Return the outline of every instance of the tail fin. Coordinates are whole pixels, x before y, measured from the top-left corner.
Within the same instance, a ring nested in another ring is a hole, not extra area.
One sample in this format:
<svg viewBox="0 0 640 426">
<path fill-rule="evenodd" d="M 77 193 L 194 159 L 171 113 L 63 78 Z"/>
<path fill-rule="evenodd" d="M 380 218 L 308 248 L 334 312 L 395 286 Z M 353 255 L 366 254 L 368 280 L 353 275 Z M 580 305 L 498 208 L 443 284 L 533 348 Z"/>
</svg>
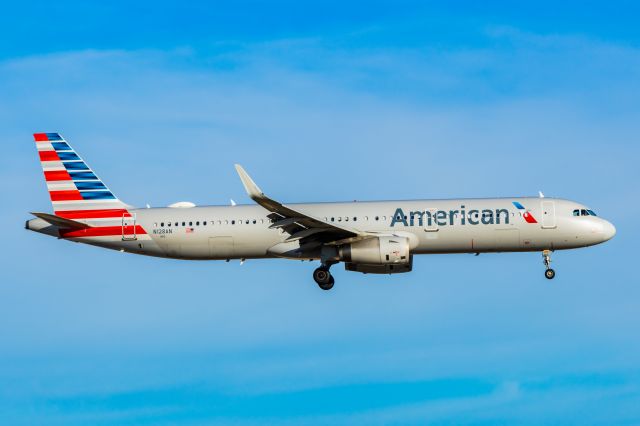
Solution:
<svg viewBox="0 0 640 426">
<path fill-rule="evenodd" d="M 69 219 L 81 219 L 129 217 L 128 206 L 116 197 L 58 133 L 35 133 L 34 136 L 37 148 L 55 215 Z"/>
</svg>

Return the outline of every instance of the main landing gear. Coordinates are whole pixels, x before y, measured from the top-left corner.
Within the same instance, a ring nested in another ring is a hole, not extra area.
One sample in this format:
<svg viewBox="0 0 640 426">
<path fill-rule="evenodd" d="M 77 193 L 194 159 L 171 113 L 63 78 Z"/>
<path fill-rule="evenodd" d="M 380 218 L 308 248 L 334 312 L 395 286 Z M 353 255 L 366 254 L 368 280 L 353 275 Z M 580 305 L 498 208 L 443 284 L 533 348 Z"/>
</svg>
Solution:
<svg viewBox="0 0 640 426">
<path fill-rule="evenodd" d="M 554 278 L 555 276 L 555 271 L 550 267 L 551 261 L 550 250 L 544 250 L 542 254 L 543 254 L 543 261 L 546 268 L 545 273 L 545 277 L 550 280 Z"/>
<path fill-rule="evenodd" d="M 322 290 L 330 290 L 334 285 L 335 281 L 329 270 L 331 265 L 323 264 L 313 272 L 313 277 L 315 281 Z"/>
</svg>

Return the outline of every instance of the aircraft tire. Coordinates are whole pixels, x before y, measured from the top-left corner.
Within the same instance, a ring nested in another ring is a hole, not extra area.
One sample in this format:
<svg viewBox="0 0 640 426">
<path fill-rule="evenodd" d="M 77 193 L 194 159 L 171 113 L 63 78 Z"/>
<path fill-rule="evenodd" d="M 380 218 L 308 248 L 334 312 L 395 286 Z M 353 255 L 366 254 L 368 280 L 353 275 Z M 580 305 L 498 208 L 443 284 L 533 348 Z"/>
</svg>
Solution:
<svg viewBox="0 0 640 426">
<path fill-rule="evenodd" d="M 324 290 L 328 290 L 332 288 L 334 283 L 334 280 L 328 269 L 324 267 L 319 267 L 313 272 L 313 277 L 316 283 Z"/>
<path fill-rule="evenodd" d="M 555 276 L 555 271 L 552 269 L 550 268 L 545 271 L 545 277 L 550 280 L 554 278 Z"/>
<path fill-rule="evenodd" d="M 330 290 L 333 288 L 335 281 L 333 277 L 331 276 L 329 281 L 328 283 L 320 284 L 319 285 L 320 288 L 325 291 Z"/>
</svg>

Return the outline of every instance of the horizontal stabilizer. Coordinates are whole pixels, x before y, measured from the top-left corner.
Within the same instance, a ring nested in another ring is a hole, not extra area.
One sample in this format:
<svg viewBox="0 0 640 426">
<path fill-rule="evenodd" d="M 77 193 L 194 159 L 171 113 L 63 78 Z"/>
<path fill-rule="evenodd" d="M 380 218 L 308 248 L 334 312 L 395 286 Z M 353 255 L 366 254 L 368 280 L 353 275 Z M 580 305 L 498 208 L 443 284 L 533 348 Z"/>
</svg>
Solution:
<svg viewBox="0 0 640 426">
<path fill-rule="evenodd" d="M 32 212 L 31 214 L 53 225 L 61 228 L 70 229 L 84 229 L 92 227 L 84 223 L 54 215 L 46 213 L 36 212 Z"/>
</svg>

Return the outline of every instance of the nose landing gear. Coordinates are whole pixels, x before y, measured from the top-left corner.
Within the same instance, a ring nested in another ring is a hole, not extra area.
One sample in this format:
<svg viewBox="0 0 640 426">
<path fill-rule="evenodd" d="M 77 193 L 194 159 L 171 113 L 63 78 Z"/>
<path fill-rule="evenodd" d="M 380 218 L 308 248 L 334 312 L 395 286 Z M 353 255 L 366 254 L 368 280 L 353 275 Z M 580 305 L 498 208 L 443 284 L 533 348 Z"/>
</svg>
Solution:
<svg viewBox="0 0 640 426">
<path fill-rule="evenodd" d="M 324 264 L 316 269 L 313 273 L 313 277 L 315 281 L 322 290 L 330 290 L 334 285 L 335 281 L 329 270 L 331 265 Z"/>
<path fill-rule="evenodd" d="M 555 271 L 550 267 L 551 261 L 551 255 L 550 257 L 551 251 L 549 250 L 544 250 L 542 254 L 543 256 L 543 261 L 546 268 L 545 273 L 545 277 L 550 280 L 554 278 L 555 276 Z"/>
</svg>

